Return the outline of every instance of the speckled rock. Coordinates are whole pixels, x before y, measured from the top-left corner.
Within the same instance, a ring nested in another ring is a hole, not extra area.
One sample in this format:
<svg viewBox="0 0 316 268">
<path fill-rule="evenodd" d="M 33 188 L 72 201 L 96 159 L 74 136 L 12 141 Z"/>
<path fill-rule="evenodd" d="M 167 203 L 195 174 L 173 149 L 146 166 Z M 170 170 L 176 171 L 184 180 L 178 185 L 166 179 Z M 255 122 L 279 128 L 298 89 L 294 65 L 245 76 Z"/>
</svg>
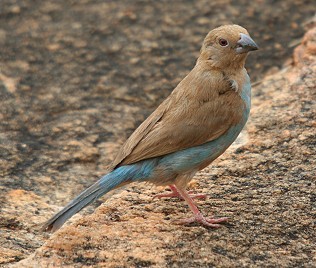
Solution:
<svg viewBox="0 0 316 268">
<path fill-rule="evenodd" d="M 276 267 L 315 267 L 316 219 L 315 152 L 315 91 L 316 85 L 315 22 L 309 19 L 313 14 L 314 1 L 187 1 L 180 3 L 167 4 L 162 1 L 145 2 L 139 1 L 15 1 L 3 0 L 0 4 L 0 42 L 1 48 L 0 97 L 0 265 L 20 267 Z M 118 192 L 90 214 L 105 198 L 72 218 L 60 231 L 51 235 L 40 231 L 40 225 L 68 201 L 102 175 L 120 145 L 136 127 L 176 85 L 192 67 L 204 35 L 214 26 L 232 21 L 245 25 L 262 50 L 250 56 L 248 67 L 254 82 L 251 117 L 242 136 L 223 156 L 197 175 L 190 189 L 207 194 L 208 198 L 197 202 L 203 213 L 229 217 L 230 221 L 221 228 L 214 230 L 197 225 L 183 226 L 176 222 L 190 213 L 185 203 L 176 199 L 153 200 L 153 195 L 165 189 L 145 184 L 133 184 Z M 302 37 L 304 25 L 310 28 L 291 58 L 291 53 Z"/>
</svg>

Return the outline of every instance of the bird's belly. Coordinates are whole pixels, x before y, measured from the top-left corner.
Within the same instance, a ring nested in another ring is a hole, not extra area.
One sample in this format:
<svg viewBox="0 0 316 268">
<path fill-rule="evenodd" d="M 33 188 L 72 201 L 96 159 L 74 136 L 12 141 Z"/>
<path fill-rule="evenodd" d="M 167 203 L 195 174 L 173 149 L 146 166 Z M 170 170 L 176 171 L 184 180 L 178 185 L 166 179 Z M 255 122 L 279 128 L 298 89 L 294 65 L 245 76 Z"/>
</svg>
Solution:
<svg viewBox="0 0 316 268">
<path fill-rule="evenodd" d="M 165 169 L 167 171 L 178 174 L 189 172 L 195 170 L 199 170 L 207 166 L 224 152 L 235 140 L 245 124 L 241 124 L 231 128 L 228 132 L 217 139 L 198 146 L 193 147 L 169 154 L 161 158 L 157 166 L 158 169 L 161 168 Z"/>
<path fill-rule="evenodd" d="M 149 181 L 158 185 L 166 185 L 175 183 L 177 179 L 186 178 L 186 180 L 190 180 L 198 170 L 203 169 L 218 157 L 232 144 L 239 134 L 245 123 L 241 123 L 231 128 L 227 133 L 214 140 L 201 145 L 182 150 L 163 156 L 145 160 L 139 162 L 131 165 L 121 166 L 118 170 L 122 169 L 122 172 L 130 174 L 130 180 L 135 181 Z"/>
</svg>

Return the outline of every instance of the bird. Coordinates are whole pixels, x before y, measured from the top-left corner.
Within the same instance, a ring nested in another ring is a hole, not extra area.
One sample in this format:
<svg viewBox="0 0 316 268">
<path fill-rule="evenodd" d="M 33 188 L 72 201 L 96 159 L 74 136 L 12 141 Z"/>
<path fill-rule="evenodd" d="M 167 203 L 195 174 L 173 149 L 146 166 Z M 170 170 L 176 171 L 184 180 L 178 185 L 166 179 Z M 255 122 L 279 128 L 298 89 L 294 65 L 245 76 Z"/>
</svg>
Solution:
<svg viewBox="0 0 316 268">
<path fill-rule="evenodd" d="M 122 146 L 104 176 L 80 194 L 44 224 L 42 230 L 55 232 L 72 216 L 91 203 L 112 190 L 119 188 L 131 182 L 149 182 L 159 186 L 170 186 L 172 193 L 158 196 L 177 196 L 185 200 L 193 213 L 192 217 L 181 220 L 183 224 L 197 223 L 209 227 L 217 228 L 227 221 L 227 217 L 217 218 L 207 217 L 202 214 L 194 202 L 194 197 L 186 189 L 187 185 L 198 171 L 208 166 L 226 150 L 235 140 L 245 125 L 250 113 L 251 99 L 251 83 L 245 67 L 246 59 L 250 51 L 259 49 L 258 45 L 253 40 L 246 29 L 236 24 L 223 25 L 212 30 L 206 35 L 194 67 L 161 104 L 157 108 L 131 135 Z"/>
</svg>

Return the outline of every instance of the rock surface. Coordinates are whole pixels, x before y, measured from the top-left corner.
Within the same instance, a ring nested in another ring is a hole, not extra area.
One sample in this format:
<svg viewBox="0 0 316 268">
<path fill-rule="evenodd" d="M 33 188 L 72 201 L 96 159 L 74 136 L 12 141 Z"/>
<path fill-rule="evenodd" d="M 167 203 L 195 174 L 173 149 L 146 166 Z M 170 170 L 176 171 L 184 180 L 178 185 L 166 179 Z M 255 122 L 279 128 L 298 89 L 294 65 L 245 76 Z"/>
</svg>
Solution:
<svg viewBox="0 0 316 268">
<path fill-rule="evenodd" d="M 74 3 L 63 1 L 13 1 L 5 0 L 0 2 L 0 43 L 3 48 L 1 52 L 0 93 L 0 194 L 0 265 L 22 267 L 239 267 L 315 267 L 316 207 L 315 162 L 316 33 L 315 20 L 305 20 L 313 15 L 312 1 L 280 1 L 271 7 L 273 1 L 238 1 L 238 5 L 227 1 L 200 1 L 166 5 L 161 0 L 146 5 L 141 1 L 120 1 L 108 3 L 101 1 L 78 1 Z M 173 88 L 192 67 L 200 45 L 206 33 L 217 25 L 229 22 L 233 19 L 246 27 L 262 49 L 249 57 L 249 67 L 254 83 L 251 118 L 239 142 L 212 165 L 199 173 L 190 187 L 194 190 L 208 194 L 208 199 L 196 201 L 204 213 L 230 217 L 230 221 L 220 229 L 208 229 L 198 225 L 184 226 L 176 224 L 176 220 L 186 217 L 190 213 L 184 202 L 174 199 L 157 200 L 152 197 L 161 190 L 146 184 L 131 185 L 110 198 L 92 214 L 93 206 L 72 218 L 66 226 L 53 235 L 39 232 L 41 224 L 73 197 L 103 174 L 119 146 L 137 126 Z M 292 49 L 303 32 L 303 22 L 309 30 L 289 61 Z"/>
</svg>

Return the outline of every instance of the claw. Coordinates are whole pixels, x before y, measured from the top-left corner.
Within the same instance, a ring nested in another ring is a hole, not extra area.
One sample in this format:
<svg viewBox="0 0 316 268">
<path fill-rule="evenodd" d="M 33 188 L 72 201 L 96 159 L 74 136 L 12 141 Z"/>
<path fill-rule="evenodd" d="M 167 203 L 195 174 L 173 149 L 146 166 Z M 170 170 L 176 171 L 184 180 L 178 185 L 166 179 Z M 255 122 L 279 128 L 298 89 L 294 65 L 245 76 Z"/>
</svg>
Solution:
<svg viewBox="0 0 316 268">
<path fill-rule="evenodd" d="M 173 185 L 169 186 L 173 192 L 169 194 L 175 195 L 176 194 L 182 197 L 188 204 L 194 215 L 190 218 L 182 220 L 178 223 L 183 224 L 189 224 L 195 222 L 201 223 L 203 225 L 214 228 L 218 228 L 222 226 L 218 223 L 226 222 L 228 219 L 227 217 L 217 218 L 217 219 L 209 217 L 204 217 L 194 203 L 192 198 L 186 190 L 177 187 Z"/>
<path fill-rule="evenodd" d="M 196 215 L 190 218 L 180 220 L 179 223 L 180 224 L 188 224 L 196 222 L 200 223 L 203 225 L 214 228 L 219 228 L 223 225 L 221 225 L 217 223 L 222 223 L 228 221 L 228 219 L 227 217 L 217 218 L 205 217 L 201 214 L 197 215 Z"/>
</svg>

